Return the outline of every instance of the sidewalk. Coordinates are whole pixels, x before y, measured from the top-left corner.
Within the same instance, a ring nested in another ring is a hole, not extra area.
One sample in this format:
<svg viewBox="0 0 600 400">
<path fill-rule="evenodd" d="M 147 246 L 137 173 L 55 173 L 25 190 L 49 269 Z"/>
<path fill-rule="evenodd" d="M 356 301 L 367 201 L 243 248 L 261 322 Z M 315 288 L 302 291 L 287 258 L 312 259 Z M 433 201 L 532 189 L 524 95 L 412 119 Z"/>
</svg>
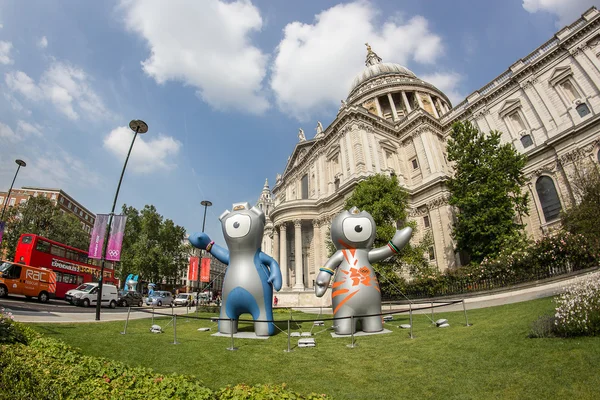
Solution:
<svg viewBox="0 0 600 400">
<path fill-rule="evenodd" d="M 595 271 L 564 280 L 551 282 L 547 284 L 493 294 L 483 294 L 479 296 L 464 297 L 464 302 L 467 310 L 472 309 L 491 307 L 553 296 L 562 292 L 567 287 L 581 280 L 594 276 L 600 276 L 600 271 Z M 69 312 L 25 311 L 14 311 L 7 307 L 7 311 L 12 311 L 15 319 L 20 322 L 43 323 L 66 323 L 124 321 L 127 317 L 127 309 L 113 310 L 102 309 L 101 321 L 95 321 L 95 313 L 90 311 L 78 313 Z M 156 317 L 165 315 L 169 316 L 173 314 L 180 315 L 195 311 L 195 307 L 190 308 L 184 307 L 163 307 L 154 309 Z M 463 311 L 462 297 L 454 296 L 445 300 L 452 301 L 460 300 L 460 302 L 452 305 L 436 307 L 435 312 Z M 140 308 L 131 308 L 130 319 L 152 318 L 152 308 L 148 307 Z M 381 310 L 385 313 L 393 310 L 400 311 L 408 311 L 411 305 L 407 304 L 383 305 Z M 294 308 L 299 311 L 317 314 L 332 314 L 331 308 L 320 308 Z M 424 301 L 420 299 L 412 302 L 413 309 L 431 306 L 431 302 Z M 414 313 L 430 313 L 431 309 L 423 310 L 415 310 Z"/>
</svg>

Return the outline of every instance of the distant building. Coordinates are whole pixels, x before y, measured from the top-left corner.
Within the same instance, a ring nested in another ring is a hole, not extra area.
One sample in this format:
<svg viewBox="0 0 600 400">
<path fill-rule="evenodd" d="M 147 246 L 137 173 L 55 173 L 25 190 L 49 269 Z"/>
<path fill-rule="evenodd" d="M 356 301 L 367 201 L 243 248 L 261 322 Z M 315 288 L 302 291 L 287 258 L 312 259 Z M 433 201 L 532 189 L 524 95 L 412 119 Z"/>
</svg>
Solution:
<svg viewBox="0 0 600 400">
<path fill-rule="evenodd" d="M 277 296 L 287 305 L 315 303 L 313 288 L 319 269 L 327 259 L 326 243 L 332 218 L 341 211 L 345 200 L 360 181 L 374 174 L 394 174 L 409 194 L 409 218 L 417 223 L 419 229 L 414 241 L 430 230 L 434 240 L 427 259 L 441 271 L 461 265 L 451 234 L 455 211 L 448 203 L 447 180 L 453 172 L 446 155 L 446 143 L 454 121 L 469 120 L 483 132 L 502 131 L 502 142 L 513 144 L 518 151 L 528 156 L 525 172 L 529 182 L 525 189 L 530 193 L 529 214 L 523 221 L 530 237 L 539 238 L 560 226 L 560 211 L 577 202 L 571 183 L 581 161 L 600 162 L 600 12 L 593 6 L 571 25 L 564 28 L 526 57 L 518 60 L 499 76 L 453 108 L 445 94 L 401 65 L 385 62 L 368 46 L 365 69 L 357 75 L 334 121 L 325 129 L 317 122 L 316 135 L 307 140 L 302 130 L 299 134 L 299 141 L 290 156 L 282 174 L 278 174 L 272 193 L 266 183 L 258 202 L 268 216 L 262 248 L 279 262 L 283 276 L 283 291 Z"/>
<path fill-rule="evenodd" d="M 26 186 L 19 189 L 13 189 L 10 196 L 7 207 L 11 207 L 17 204 L 25 203 L 31 197 L 43 196 L 51 200 L 63 211 L 75 215 L 80 221 L 83 229 L 90 234 L 95 222 L 96 215 L 83 206 L 69 195 L 61 189 L 57 189 L 36 187 L 30 187 Z M 0 192 L 0 205 L 3 206 L 8 192 Z"/>
</svg>

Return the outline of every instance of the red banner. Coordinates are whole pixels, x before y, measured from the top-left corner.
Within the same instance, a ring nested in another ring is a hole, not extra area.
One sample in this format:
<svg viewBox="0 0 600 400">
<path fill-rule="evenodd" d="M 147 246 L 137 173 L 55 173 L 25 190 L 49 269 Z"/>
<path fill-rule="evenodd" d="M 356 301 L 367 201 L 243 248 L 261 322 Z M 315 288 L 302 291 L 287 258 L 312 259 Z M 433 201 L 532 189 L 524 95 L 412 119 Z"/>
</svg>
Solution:
<svg viewBox="0 0 600 400">
<path fill-rule="evenodd" d="M 210 282 L 210 262 L 211 262 L 210 258 L 204 258 L 202 259 L 201 268 L 201 282 Z"/>
<path fill-rule="evenodd" d="M 198 277 L 198 268 L 199 258 L 197 257 L 190 257 L 189 265 L 188 270 L 188 281 L 197 281 Z"/>
</svg>

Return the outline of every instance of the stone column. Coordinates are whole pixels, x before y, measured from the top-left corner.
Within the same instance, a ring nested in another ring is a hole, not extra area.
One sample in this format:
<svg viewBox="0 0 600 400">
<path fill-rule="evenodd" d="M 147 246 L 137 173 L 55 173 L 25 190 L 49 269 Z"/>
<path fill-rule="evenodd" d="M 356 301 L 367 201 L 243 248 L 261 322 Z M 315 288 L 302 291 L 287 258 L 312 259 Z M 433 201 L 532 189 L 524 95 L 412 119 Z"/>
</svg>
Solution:
<svg viewBox="0 0 600 400">
<path fill-rule="evenodd" d="M 273 229 L 273 242 L 272 240 L 273 252 L 272 257 L 279 263 L 280 263 L 279 252 L 279 225 L 275 225 Z"/>
<path fill-rule="evenodd" d="M 282 274 L 282 288 L 286 288 L 290 286 L 288 286 L 288 281 L 287 252 L 287 239 L 286 226 L 284 222 L 280 226 L 280 259 L 279 263 Z"/>
<path fill-rule="evenodd" d="M 321 243 L 320 224 L 320 220 L 314 218 L 312 222 L 313 226 L 313 256 L 314 254 L 313 271 L 316 277 L 318 273 L 321 266 L 321 253 L 320 249 Z"/>
<path fill-rule="evenodd" d="M 295 236 L 295 283 L 293 287 L 294 290 L 304 290 L 303 276 L 302 265 L 302 234 L 301 225 L 302 221 L 298 219 L 294 220 Z"/>
<path fill-rule="evenodd" d="M 407 110 L 407 114 L 411 112 L 412 110 L 411 106 L 410 105 L 407 97 L 404 91 L 401 92 L 401 93 L 403 101 Z"/>
<path fill-rule="evenodd" d="M 439 119 L 439 114 L 435 106 L 435 102 L 434 104 L 433 99 L 430 94 L 427 93 L 427 95 L 431 104 L 435 117 Z"/>
<path fill-rule="evenodd" d="M 397 114 L 397 111 L 394 103 L 393 98 L 391 93 L 388 93 L 387 96 L 390 103 L 391 109 L 392 111 L 393 121 L 397 121 L 399 118 Z"/>
</svg>

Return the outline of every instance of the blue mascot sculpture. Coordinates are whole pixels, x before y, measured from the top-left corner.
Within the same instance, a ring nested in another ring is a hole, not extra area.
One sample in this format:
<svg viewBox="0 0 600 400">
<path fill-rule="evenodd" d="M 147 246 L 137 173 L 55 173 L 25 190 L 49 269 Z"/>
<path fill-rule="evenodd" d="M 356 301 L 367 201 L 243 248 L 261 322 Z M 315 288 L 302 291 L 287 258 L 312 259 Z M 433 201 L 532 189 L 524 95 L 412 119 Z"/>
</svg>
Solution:
<svg viewBox="0 0 600 400">
<path fill-rule="evenodd" d="M 275 260 L 261 251 L 261 244 L 263 236 L 265 223 L 265 214 L 256 207 L 250 207 L 249 203 L 235 203 L 231 212 L 227 210 L 220 217 L 224 237 L 228 248 L 219 247 L 204 233 L 195 233 L 189 237 L 189 241 L 194 247 L 206 250 L 221 262 L 228 265 L 224 279 L 222 293 L 221 319 L 229 319 L 233 321 L 219 320 L 219 332 L 225 334 L 237 333 L 239 315 L 246 313 L 250 313 L 255 321 L 273 320 L 272 305 L 273 288 L 277 291 L 281 290 L 282 280 L 280 268 Z M 275 330 L 274 324 L 269 322 L 255 322 L 254 327 L 256 336 L 269 336 L 274 334 Z"/>
</svg>

